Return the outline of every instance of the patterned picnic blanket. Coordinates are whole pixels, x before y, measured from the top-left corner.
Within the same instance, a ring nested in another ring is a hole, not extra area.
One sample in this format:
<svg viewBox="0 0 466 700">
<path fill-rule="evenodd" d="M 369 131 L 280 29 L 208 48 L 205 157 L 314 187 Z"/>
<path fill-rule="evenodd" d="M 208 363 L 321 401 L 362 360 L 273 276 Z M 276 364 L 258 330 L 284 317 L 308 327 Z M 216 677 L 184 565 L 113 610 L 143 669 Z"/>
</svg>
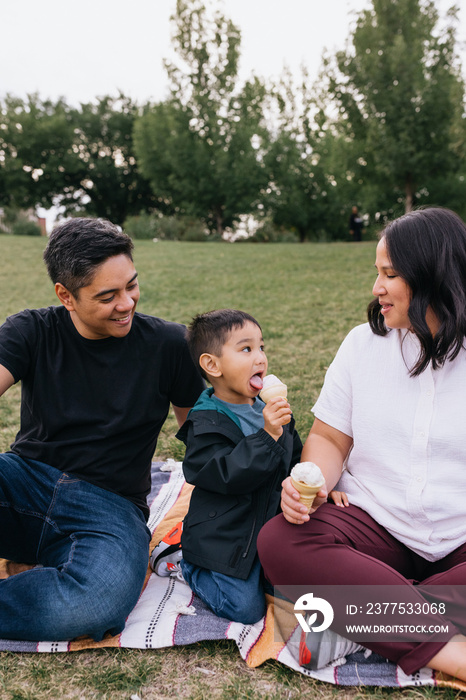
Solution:
<svg viewBox="0 0 466 700">
<path fill-rule="evenodd" d="M 160 578 L 148 570 L 143 591 L 136 606 L 128 618 L 124 631 L 115 637 L 109 636 L 100 642 L 84 637 L 71 642 L 55 641 L 30 642 L 26 641 L 0 640 L 0 651 L 35 652 L 65 652 L 104 647 L 150 649 L 191 644 L 201 640 L 235 640 L 241 656 L 249 667 L 257 667 L 268 659 L 274 659 L 299 672 L 315 679 L 339 685 L 364 685 L 394 687 L 419 686 L 446 686 L 466 691 L 466 684 L 434 672 L 426 668 L 409 677 L 398 667 L 375 654 L 368 655 L 361 651 L 346 658 L 346 663 L 336 663 L 314 673 L 298 666 L 298 649 L 301 630 L 294 617 L 291 603 L 269 597 L 266 616 L 254 625 L 245 625 L 217 617 L 195 596 L 186 584 L 175 578 Z M 180 463 L 169 459 L 167 463 L 155 462 L 152 466 L 152 489 L 150 497 L 150 516 L 148 525 L 152 533 L 152 546 L 158 543 L 171 528 L 182 519 L 187 510 L 192 487 L 184 481 Z M 0 579 L 12 575 L 28 567 L 0 559 Z"/>
</svg>

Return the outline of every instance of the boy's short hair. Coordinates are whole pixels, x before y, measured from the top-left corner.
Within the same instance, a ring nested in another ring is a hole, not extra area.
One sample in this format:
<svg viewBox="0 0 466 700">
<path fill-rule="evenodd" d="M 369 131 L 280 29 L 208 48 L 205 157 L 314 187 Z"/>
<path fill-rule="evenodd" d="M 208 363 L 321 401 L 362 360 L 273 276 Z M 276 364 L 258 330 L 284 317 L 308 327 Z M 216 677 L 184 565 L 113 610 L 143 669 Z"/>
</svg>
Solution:
<svg viewBox="0 0 466 700">
<path fill-rule="evenodd" d="M 223 347 L 226 342 L 232 330 L 236 328 L 242 328 L 248 321 L 254 324 L 261 330 L 262 330 L 260 325 L 254 317 L 247 313 L 242 311 L 230 309 L 219 309 L 200 314 L 194 317 L 187 331 L 187 340 L 189 349 L 194 362 L 199 369 L 204 378 L 209 379 L 199 364 L 199 360 L 202 354 L 209 353 L 217 356 L 221 356 Z"/>
<path fill-rule="evenodd" d="M 76 299 L 81 288 L 90 284 L 98 266 L 109 258 L 120 255 L 125 255 L 132 260 L 133 243 L 130 237 L 108 220 L 96 218 L 73 218 L 53 230 L 44 253 L 44 259 L 48 273 L 53 283 L 61 283 Z"/>
</svg>

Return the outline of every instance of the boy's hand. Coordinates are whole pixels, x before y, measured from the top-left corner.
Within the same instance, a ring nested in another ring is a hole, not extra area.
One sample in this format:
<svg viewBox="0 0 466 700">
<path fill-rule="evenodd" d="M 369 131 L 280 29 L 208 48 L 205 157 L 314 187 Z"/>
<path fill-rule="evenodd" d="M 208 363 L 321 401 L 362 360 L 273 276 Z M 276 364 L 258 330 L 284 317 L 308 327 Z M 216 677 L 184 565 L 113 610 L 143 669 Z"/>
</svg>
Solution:
<svg viewBox="0 0 466 700">
<path fill-rule="evenodd" d="M 327 491 L 325 486 L 319 491 L 309 512 L 307 508 L 299 500 L 299 493 L 294 487 L 292 483 L 291 477 L 287 477 L 282 483 L 281 508 L 284 516 L 287 521 L 293 524 L 301 524 L 308 521 L 311 514 L 323 503 L 327 502 Z"/>
<path fill-rule="evenodd" d="M 283 428 L 282 426 L 290 422 L 292 412 L 289 404 L 285 398 L 279 397 L 275 397 L 268 402 L 263 409 L 264 423 L 264 430 L 270 434 L 275 440 L 279 439 L 283 433 Z"/>
<path fill-rule="evenodd" d="M 333 499 L 334 504 L 341 507 L 345 507 L 349 506 L 349 501 L 346 493 L 342 491 L 332 490 L 329 494 L 329 498 Z"/>
</svg>

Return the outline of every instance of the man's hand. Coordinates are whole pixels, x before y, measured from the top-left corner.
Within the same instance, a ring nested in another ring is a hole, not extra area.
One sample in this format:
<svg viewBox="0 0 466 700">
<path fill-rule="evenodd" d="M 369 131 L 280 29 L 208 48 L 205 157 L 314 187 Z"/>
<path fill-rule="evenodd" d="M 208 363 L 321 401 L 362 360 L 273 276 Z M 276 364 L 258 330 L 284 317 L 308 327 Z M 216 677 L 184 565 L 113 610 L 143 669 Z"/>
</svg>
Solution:
<svg viewBox="0 0 466 700">
<path fill-rule="evenodd" d="M 323 503 L 327 501 L 327 491 L 325 486 L 319 491 L 309 512 L 305 506 L 299 502 L 299 493 L 292 484 L 291 478 L 287 477 L 282 483 L 281 508 L 283 512 L 285 519 L 292 524 L 302 524 L 308 521 L 311 514 Z"/>
</svg>

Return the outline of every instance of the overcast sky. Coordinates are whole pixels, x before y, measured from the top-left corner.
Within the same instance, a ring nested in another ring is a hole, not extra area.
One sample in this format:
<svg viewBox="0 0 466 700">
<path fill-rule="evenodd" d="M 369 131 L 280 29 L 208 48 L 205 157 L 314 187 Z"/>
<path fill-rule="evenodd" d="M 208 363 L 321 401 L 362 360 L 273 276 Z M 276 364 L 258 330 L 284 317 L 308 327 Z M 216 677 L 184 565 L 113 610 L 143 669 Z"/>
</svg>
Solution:
<svg viewBox="0 0 466 700">
<path fill-rule="evenodd" d="M 21 97 L 37 91 L 42 99 L 64 97 L 72 104 L 89 101 L 98 96 L 115 95 L 120 90 L 140 103 L 165 99 L 167 92 L 167 81 L 161 59 L 170 56 L 170 16 L 174 11 L 177 0 L 80 0 L 72 3 L 66 0 L 1 0 L 1 25 L 0 62 L 1 68 L 0 97 L 8 93 Z M 253 72 L 265 78 L 279 77 L 285 63 L 295 72 L 303 62 L 308 67 L 312 80 L 317 76 L 324 47 L 333 52 L 344 47 L 354 13 L 370 5 L 370 0 L 222 0 L 217 1 L 224 11 L 242 30 L 241 76 L 246 78 Z M 460 0 L 461 38 L 466 40 L 466 0 Z M 454 0 L 437 0 L 437 6 L 443 10 L 451 5 Z"/>
</svg>

